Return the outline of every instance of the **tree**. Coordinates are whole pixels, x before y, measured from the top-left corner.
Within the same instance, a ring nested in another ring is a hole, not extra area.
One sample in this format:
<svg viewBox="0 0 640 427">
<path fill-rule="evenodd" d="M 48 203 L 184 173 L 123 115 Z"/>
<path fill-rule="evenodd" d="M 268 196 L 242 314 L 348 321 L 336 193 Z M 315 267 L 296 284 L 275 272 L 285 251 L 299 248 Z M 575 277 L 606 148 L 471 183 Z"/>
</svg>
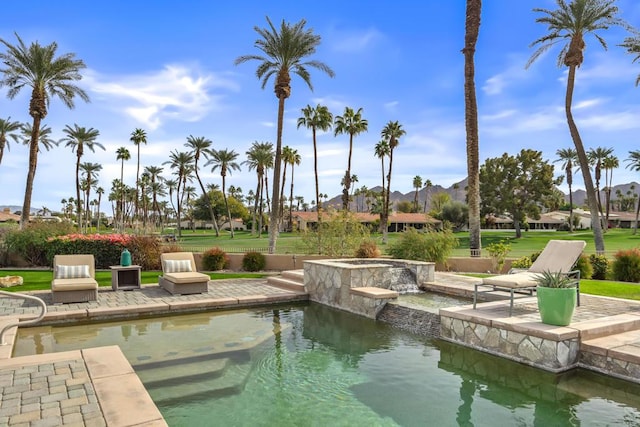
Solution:
<svg viewBox="0 0 640 427">
<path fill-rule="evenodd" d="M 226 191 L 226 176 L 231 174 L 233 170 L 240 170 L 240 165 L 235 161 L 239 155 L 233 150 L 224 149 L 220 150 L 212 150 L 211 157 L 204 166 L 212 165 L 212 172 L 213 172 L 219 169 L 222 180 L 222 191 L 228 219 L 229 223 L 231 238 L 234 238 L 234 229 L 231 214 L 228 205 Z"/>
<path fill-rule="evenodd" d="M 335 117 L 334 128 L 334 136 L 341 134 L 349 134 L 349 146 L 348 163 L 343 180 L 344 185 L 342 195 L 343 211 L 349 211 L 349 191 L 351 183 L 351 163 L 353 147 L 353 137 L 368 130 L 368 121 L 362 118 L 362 108 L 360 108 L 356 111 L 349 107 L 345 107 L 344 115 Z"/>
<path fill-rule="evenodd" d="M 629 152 L 629 157 L 624 161 L 627 162 L 626 168 L 640 173 L 640 150 L 634 150 Z M 640 201 L 638 201 L 636 209 L 635 224 L 633 234 L 636 235 L 638 228 L 638 222 L 640 214 Z"/>
<path fill-rule="evenodd" d="M 89 224 L 89 217 L 90 209 L 89 211 L 90 192 L 92 187 L 97 179 L 98 172 L 102 169 L 102 165 L 97 163 L 83 162 L 80 166 L 86 183 L 85 190 L 85 232 Z M 78 225 L 81 230 L 80 222 L 81 224 L 79 212 L 78 213 Z"/>
<path fill-rule="evenodd" d="M 425 196 L 424 207 L 423 212 L 427 213 L 427 204 L 429 197 L 429 192 L 431 188 L 433 185 L 431 181 L 432 180 L 427 179 L 425 182 Z M 479 196 L 478 199 L 479 201 Z"/>
<path fill-rule="evenodd" d="M 573 196 L 572 192 L 573 176 L 573 165 L 578 162 L 576 149 L 568 148 L 564 149 L 558 149 L 555 154 L 559 157 L 553 162 L 563 162 L 562 167 L 565 172 L 565 175 L 569 191 L 569 232 L 573 233 Z"/>
<path fill-rule="evenodd" d="M 612 186 L 613 170 L 619 167 L 619 159 L 615 156 L 611 155 L 603 159 L 602 166 L 604 170 L 605 174 L 605 202 L 606 206 L 605 211 L 605 223 L 607 227 L 609 218 L 611 201 L 611 194 Z"/>
<path fill-rule="evenodd" d="M 627 49 L 627 53 L 631 54 L 635 56 L 632 61 L 634 63 L 640 60 L 640 35 L 636 35 L 634 36 L 625 38 L 624 43 L 620 45 L 626 49 Z M 635 85 L 638 86 L 640 83 L 640 73 L 635 81 Z"/>
<path fill-rule="evenodd" d="M 199 175 L 199 167 L 198 163 L 201 155 L 208 159 L 212 152 L 212 141 L 204 137 L 194 137 L 190 135 L 187 139 L 186 147 L 190 148 L 194 158 L 194 169 L 196 177 L 202 192 L 202 196 L 206 199 L 208 198 L 208 194 Z M 217 238 L 219 235 L 219 229 L 213 209 L 209 203 L 210 220 L 211 219 Z"/>
<path fill-rule="evenodd" d="M 101 212 L 100 213 L 102 195 L 103 195 L 105 191 L 103 187 L 98 186 L 96 189 L 96 194 L 98 195 L 97 204 L 97 209 L 96 218 L 97 216 L 96 232 L 98 233 L 100 232 Z"/>
<path fill-rule="evenodd" d="M 543 203 L 545 197 L 552 195 L 555 186 L 558 182 L 553 180 L 554 167 L 542 159 L 542 153 L 534 150 L 524 149 L 516 156 L 510 156 L 506 153 L 500 157 L 487 159 L 481 167 L 479 172 L 480 184 L 480 192 L 483 214 L 496 216 L 509 213 L 514 223 L 517 238 L 521 238 L 521 224 L 525 223 L 527 216 L 537 219 L 540 217 L 540 207 Z"/>
<path fill-rule="evenodd" d="M 124 206 L 124 200 L 125 196 L 124 187 L 123 175 L 124 165 L 124 161 L 130 160 L 131 156 L 129 150 L 125 147 L 119 147 L 116 152 L 116 160 L 121 160 L 121 171 L 120 184 L 121 188 L 120 195 L 120 231 L 124 232 L 125 225 Z"/>
<path fill-rule="evenodd" d="M 587 153 L 587 158 L 590 165 L 594 167 L 595 188 L 595 192 L 597 196 L 597 201 L 599 217 L 602 223 L 603 211 L 601 200 L 600 182 L 603 168 L 602 166 L 603 160 L 613 153 L 613 148 L 608 148 L 598 147 L 594 149 L 589 149 Z"/>
<path fill-rule="evenodd" d="M 293 231 L 292 212 L 293 202 L 294 180 L 294 170 L 295 166 L 301 164 L 301 156 L 296 149 L 293 149 L 291 155 L 289 158 L 289 162 L 291 165 L 291 179 L 289 201 L 289 231 Z"/>
<path fill-rule="evenodd" d="M 388 142 L 389 148 L 389 166 L 387 178 L 387 185 L 385 203 L 383 213 L 383 217 L 380 221 L 384 223 L 383 234 L 383 244 L 387 243 L 389 206 L 390 200 L 390 186 L 392 173 L 393 159 L 393 154 L 395 149 L 399 144 L 399 139 L 406 134 L 406 132 L 398 121 L 389 121 L 381 131 L 381 137 Z"/>
<path fill-rule="evenodd" d="M 176 193 L 176 211 L 178 231 L 178 237 L 181 237 L 181 209 L 182 205 L 181 201 L 182 197 L 181 189 L 186 187 L 187 180 L 189 180 L 190 176 L 193 171 L 194 157 L 192 153 L 188 152 L 179 152 L 175 150 L 169 155 L 169 160 L 163 163 L 169 165 L 171 169 L 174 169 L 174 173 L 177 177 L 175 189 Z M 170 192 L 172 191 L 170 187 Z"/>
<path fill-rule="evenodd" d="M 6 119 L 0 119 L 0 164 L 1 164 L 4 152 L 5 147 L 9 150 L 8 138 L 13 139 L 16 143 L 18 140 L 18 134 L 15 132 L 20 130 L 23 125 L 19 122 L 12 122 L 10 116 Z"/>
<path fill-rule="evenodd" d="M 7 48 L 7 52 L 0 53 L 0 59 L 5 67 L 0 70 L 3 76 L 0 80 L 0 87 L 9 87 L 7 95 L 9 99 L 15 98 L 23 88 L 27 87 L 31 89 L 31 96 L 29 104 L 29 114 L 33 118 L 31 139 L 29 143 L 29 164 L 23 205 L 21 213 L 21 230 L 27 225 L 31 208 L 31 200 L 39 150 L 40 132 L 41 121 L 46 117 L 51 98 L 58 97 L 70 110 L 75 107 L 74 98 L 77 96 L 89 103 L 89 98 L 85 91 L 73 83 L 82 79 L 80 71 L 86 67 L 83 61 L 75 59 L 75 54 L 69 53 L 56 57 L 57 43 L 53 43 L 43 46 L 36 42 L 27 47 L 19 36 L 15 33 L 18 42 L 16 46 L 0 38 L 0 42 Z"/>
<path fill-rule="evenodd" d="M 576 71 L 584 59 L 583 52 L 586 46 L 584 37 L 591 33 L 606 50 L 606 41 L 596 32 L 615 26 L 630 28 L 624 21 L 617 17 L 618 9 L 615 5 L 615 0 L 573 0 L 569 3 L 565 0 L 556 0 L 559 9 L 553 10 L 534 8 L 534 12 L 544 14 L 535 21 L 547 26 L 549 33 L 534 41 L 530 46 L 539 46 L 527 63 L 527 68 L 543 53 L 558 43 L 566 42 L 560 52 L 558 59 L 558 66 L 564 66 L 568 67 L 567 85 L 565 99 L 565 112 L 570 133 L 576 149 L 588 199 L 595 244 L 597 253 L 604 253 L 605 248 L 601 225 L 599 219 L 599 212 L 596 195 L 589 167 L 589 163 L 580 134 L 573 118 L 572 109 L 572 103 Z"/>
<path fill-rule="evenodd" d="M 95 153 L 95 146 L 105 150 L 104 146 L 96 141 L 99 135 L 99 131 L 92 128 L 87 129 L 74 124 L 73 128 L 67 124 L 63 130 L 63 132 L 66 136 L 60 141 L 66 143 L 65 147 L 71 147 L 72 152 L 76 152 L 76 168 L 75 172 L 76 176 L 76 196 L 77 200 L 76 213 L 78 219 L 81 217 L 80 186 L 80 166 L 85 147 Z M 78 228 L 81 229 L 81 222 L 78 221 Z"/>
<path fill-rule="evenodd" d="M 247 165 L 249 170 L 256 169 L 257 179 L 257 184 L 255 202 L 253 211 L 252 228 L 252 233 L 257 230 L 258 238 L 261 238 L 262 227 L 263 205 L 266 171 L 273 166 L 273 161 L 274 155 L 273 148 L 273 144 L 268 142 L 259 142 L 255 141 L 246 153 L 248 159 L 242 163 Z"/>
<path fill-rule="evenodd" d="M 478 113 L 475 83 L 475 53 L 481 20 L 481 14 L 482 4 L 481 0 L 466 0 L 465 31 L 465 40 L 462 52 L 464 56 L 464 82 L 465 118 L 468 182 L 467 200 L 469 207 L 469 234 L 470 256 L 475 257 L 481 256 L 481 235 L 479 167 L 479 146 Z"/>
<path fill-rule="evenodd" d="M 278 206 L 279 212 L 279 229 L 280 231 L 280 226 L 284 221 L 284 202 L 286 198 L 284 194 L 286 179 L 287 166 L 291 163 L 291 159 L 293 155 L 293 149 L 288 146 L 284 146 L 282 152 L 282 161 L 284 166 L 282 175 L 281 184 L 280 195 L 281 193 L 280 201 L 280 205 Z"/>
<path fill-rule="evenodd" d="M 385 188 L 385 171 L 384 158 L 390 155 L 390 147 L 388 141 L 383 139 L 377 143 L 374 149 L 375 156 L 381 159 L 381 176 L 382 184 L 381 188 L 382 204 L 379 209 L 381 217 L 380 226 L 380 232 L 384 232 L 388 224 L 383 220 L 384 212 L 384 208 L 386 205 L 386 200 L 387 196 Z"/>
<path fill-rule="evenodd" d="M 130 141 L 134 143 L 137 147 L 137 158 L 136 181 L 135 199 L 134 206 L 134 215 L 137 216 L 138 214 L 139 189 L 140 169 L 140 144 L 147 144 L 147 136 L 145 131 L 140 128 L 136 128 L 131 134 Z"/>
<path fill-rule="evenodd" d="M 318 104 L 315 108 L 308 105 L 301 110 L 303 115 L 302 117 L 298 118 L 297 127 L 305 126 L 312 131 L 314 159 L 315 191 L 316 200 L 319 200 L 319 180 L 318 167 L 317 144 L 317 140 L 316 139 L 318 130 L 325 132 L 332 128 L 333 121 L 333 117 L 328 108 Z M 318 224 L 322 222 L 321 205 L 317 205 Z"/>
<path fill-rule="evenodd" d="M 419 206 L 418 194 L 419 190 L 422 186 L 422 178 L 418 175 L 416 175 L 413 179 L 412 185 L 415 190 L 414 195 L 414 206 L 413 210 L 414 212 L 418 212 L 418 204 Z"/>
<path fill-rule="evenodd" d="M 151 210 L 156 213 L 154 220 L 154 226 L 158 226 L 158 223 L 161 217 L 161 213 L 160 208 L 158 201 L 158 196 L 162 196 L 166 195 L 162 182 L 162 178 L 160 175 L 164 169 L 162 167 L 154 166 L 145 166 L 144 172 L 150 177 L 150 181 L 149 189 L 151 193 L 152 199 L 152 205 Z"/>
<path fill-rule="evenodd" d="M 275 86 L 274 91 L 278 101 L 277 135 L 273 177 L 273 194 L 272 198 L 273 206 L 270 217 L 269 238 L 269 253 L 275 252 L 278 233 L 277 226 L 278 222 L 279 188 L 279 182 L 281 171 L 282 137 L 285 101 L 291 94 L 291 72 L 297 75 L 313 90 L 308 66 L 319 70 L 333 77 L 335 72 L 322 62 L 315 60 L 303 61 L 308 57 L 314 54 L 321 38 L 310 29 L 305 29 L 306 22 L 304 18 L 294 25 L 282 21 L 279 32 L 273 24 L 267 16 L 268 28 L 253 27 L 261 38 L 255 41 L 255 46 L 265 55 L 247 55 L 239 57 L 235 61 L 236 65 L 252 60 L 261 62 L 256 71 L 257 78 L 261 80 L 263 90 L 271 76 L 275 76 Z"/>
<path fill-rule="evenodd" d="M 461 230 L 466 226 L 468 222 L 469 210 L 468 206 L 464 202 L 458 201 L 451 201 L 451 202 L 444 204 L 440 213 L 439 219 L 445 221 L 451 225 L 455 231 Z"/>
</svg>

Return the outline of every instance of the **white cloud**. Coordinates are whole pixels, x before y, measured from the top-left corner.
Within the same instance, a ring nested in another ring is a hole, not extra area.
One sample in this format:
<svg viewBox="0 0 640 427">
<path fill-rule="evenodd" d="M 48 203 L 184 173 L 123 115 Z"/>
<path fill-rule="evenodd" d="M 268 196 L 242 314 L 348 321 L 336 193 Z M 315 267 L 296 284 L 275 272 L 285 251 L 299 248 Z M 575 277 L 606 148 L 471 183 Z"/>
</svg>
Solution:
<svg viewBox="0 0 640 427">
<path fill-rule="evenodd" d="M 521 55 L 509 55 L 507 60 L 510 64 L 504 71 L 486 79 L 482 89 L 487 95 L 498 95 L 502 94 L 504 90 L 515 83 L 526 79 L 528 75 L 524 67 L 525 61 Z"/>
<path fill-rule="evenodd" d="M 589 99 L 578 102 L 573 105 L 573 110 L 580 109 L 584 109 L 599 105 L 603 102 L 603 99 L 599 98 L 592 98 L 594 99 Z"/>
<path fill-rule="evenodd" d="M 357 31 L 343 31 L 335 30 L 333 36 L 333 49 L 337 51 L 347 53 L 360 52 L 373 46 L 377 42 L 383 38 L 383 34 L 374 28 L 369 28 L 369 29 Z"/>
</svg>

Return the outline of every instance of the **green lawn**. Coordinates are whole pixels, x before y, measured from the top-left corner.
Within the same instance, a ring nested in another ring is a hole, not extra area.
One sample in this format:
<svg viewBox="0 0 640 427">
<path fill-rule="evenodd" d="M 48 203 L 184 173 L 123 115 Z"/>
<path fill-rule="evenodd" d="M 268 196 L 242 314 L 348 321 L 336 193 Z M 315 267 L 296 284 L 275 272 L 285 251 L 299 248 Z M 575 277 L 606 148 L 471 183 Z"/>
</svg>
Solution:
<svg viewBox="0 0 640 427">
<path fill-rule="evenodd" d="M 13 275 L 22 276 L 24 281 L 24 285 L 7 288 L 0 288 L 2 290 L 20 292 L 24 291 L 47 290 L 51 288 L 51 282 L 53 275 L 51 270 L 0 270 L 0 276 L 6 276 Z M 266 274 L 260 273 L 222 273 L 212 272 L 208 273 L 213 280 L 236 278 L 259 278 L 266 277 Z M 162 271 L 143 271 L 141 274 L 141 280 L 142 284 L 149 284 L 158 283 L 158 277 Z M 96 271 L 96 279 L 100 286 L 111 286 L 111 271 Z"/>
</svg>

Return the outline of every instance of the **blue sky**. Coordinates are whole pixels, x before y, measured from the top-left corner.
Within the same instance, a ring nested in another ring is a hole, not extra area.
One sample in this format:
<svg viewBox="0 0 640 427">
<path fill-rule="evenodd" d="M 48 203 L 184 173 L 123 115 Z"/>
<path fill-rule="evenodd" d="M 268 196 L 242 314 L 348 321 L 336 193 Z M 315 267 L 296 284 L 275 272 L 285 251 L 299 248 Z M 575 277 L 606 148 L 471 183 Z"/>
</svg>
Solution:
<svg viewBox="0 0 640 427">
<path fill-rule="evenodd" d="M 79 100 L 75 109 L 70 111 L 54 98 L 44 123 L 50 126 L 56 139 L 63 137 L 62 130 L 66 124 L 97 128 L 106 151 L 86 152 L 83 161 L 103 163 L 99 184 L 108 192 L 121 170 L 115 152 L 121 145 L 130 149 L 133 158 L 125 164 L 125 184 L 135 186 L 136 148 L 128 139 L 135 128 L 146 129 L 148 144 L 141 147 L 141 166 L 160 166 L 173 150 L 183 151 L 188 135 L 209 137 L 217 148 L 235 149 L 241 162 L 252 141 L 276 141 L 277 102 L 271 81 L 263 91 L 255 75 L 256 61 L 234 66 L 237 56 L 256 53 L 254 26 L 266 27 L 265 15 L 275 22 L 304 20 L 323 40 L 314 58 L 334 68 L 335 79 L 312 70 L 313 93 L 297 76 L 292 79 L 292 95 L 286 103 L 283 143 L 299 151 L 303 162 L 295 171 L 295 194 L 314 200 L 311 132 L 295 127 L 301 108 L 307 105 L 326 104 L 334 115 L 343 113 L 345 106 L 362 109 L 370 131 L 355 138 L 352 171 L 360 181 L 354 185 L 372 187 L 381 183 L 380 163 L 372 151 L 386 122 L 397 119 L 407 132 L 394 154 L 393 190 L 412 192 L 412 178 L 417 175 L 446 187 L 466 177 L 463 82 L 464 1 L 342 2 L 245 1 L 241 3 L 202 1 L 158 1 L 151 3 L 119 0 L 104 2 L 34 0 L 4 3 L 0 37 L 15 44 L 15 30 L 26 42 L 59 43 L 59 53 L 73 52 L 88 65 L 80 84 L 92 98 L 88 105 Z M 507 152 L 513 155 L 523 148 L 541 149 L 545 158 L 554 161 L 556 149 L 572 147 L 564 115 L 566 71 L 556 66 L 557 48 L 540 58 L 528 71 L 524 67 L 533 50 L 528 45 L 547 31 L 535 21 L 534 7 L 556 8 L 552 0 L 485 0 L 476 57 L 476 78 L 479 112 L 481 161 Z M 614 172 L 614 184 L 640 179 L 623 167 L 629 150 L 638 149 L 637 137 L 640 126 L 640 88 L 633 86 L 640 68 L 618 45 L 626 35 L 621 29 L 602 32 L 609 44 L 607 52 L 592 38 L 588 39 L 584 65 L 578 70 L 574 100 L 574 114 L 586 147 L 613 147 L 622 167 Z M 75 154 L 62 145 L 40 155 L 31 207 L 60 210 L 60 200 L 75 195 Z M 319 135 L 320 192 L 338 196 L 347 161 L 348 136 Z M 12 142 L 0 166 L 0 205 L 22 205 L 27 169 L 28 148 Z M 28 112 L 29 90 L 9 101 L 5 88 L 0 89 L 0 117 L 31 122 Z M 640 3 L 633 0 L 618 0 L 622 18 L 640 28 Z M 229 176 L 227 185 L 255 190 L 255 174 L 244 169 Z M 201 173 L 206 183 L 220 183 L 220 176 L 207 169 Z M 583 188 L 581 179 L 575 179 L 575 188 Z"/>
</svg>

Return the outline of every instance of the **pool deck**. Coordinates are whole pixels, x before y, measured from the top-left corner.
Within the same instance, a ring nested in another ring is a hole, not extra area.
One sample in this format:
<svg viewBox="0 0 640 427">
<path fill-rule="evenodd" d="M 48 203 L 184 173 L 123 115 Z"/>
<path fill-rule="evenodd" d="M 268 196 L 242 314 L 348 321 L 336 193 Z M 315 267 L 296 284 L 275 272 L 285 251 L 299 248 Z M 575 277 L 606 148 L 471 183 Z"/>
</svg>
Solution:
<svg viewBox="0 0 640 427">
<path fill-rule="evenodd" d="M 17 426 L 163 426 L 167 424 L 118 346 L 85 349 L 76 351 L 10 358 L 16 331 L 14 326 L 5 336 L 8 345 L 0 346 L 0 425 Z M 551 327 L 540 323 L 535 298 L 516 299 L 512 316 L 508 316 L 509 304 L 503 300 L 480 303 L 475 311 L 471 306 L 440 309 L 442 315 L 478 325 L 499 327 L 545 337 L 577 336 L 582 350 L 594 356 L 640 366 L 640 302 L 584 295 L 569 327 Z M 47 303 L 48 312 L 43 322 L 50 324 L 84 322 L 149 315 L 166 315 L 207 310 L 238 308 L 308 300 L 308 293 L 273 286 L 265 279 L 234 279 L 209 282 L 208 293 L 182 296 L 170 294 L 156 285 L 145 285 L 137 291 L 113 291 L 109 288 L 100 289 L 98 301 L 72 304 L 52 304 L 50 291 L 32 292 Z M 438 292 L 469 297 L 473 295 L 474 285 L 479 279 L 437 272 L 434 282 L 426 287 Z M 33 317 L 40 309 L 24 300 L 0 296 L 0 329 L 17 318 Z M 605 373 L 615 376 L 625 377 L 600 369 Z M 640 382 L 640 369 L 635 381 Z"/>
</svg>

